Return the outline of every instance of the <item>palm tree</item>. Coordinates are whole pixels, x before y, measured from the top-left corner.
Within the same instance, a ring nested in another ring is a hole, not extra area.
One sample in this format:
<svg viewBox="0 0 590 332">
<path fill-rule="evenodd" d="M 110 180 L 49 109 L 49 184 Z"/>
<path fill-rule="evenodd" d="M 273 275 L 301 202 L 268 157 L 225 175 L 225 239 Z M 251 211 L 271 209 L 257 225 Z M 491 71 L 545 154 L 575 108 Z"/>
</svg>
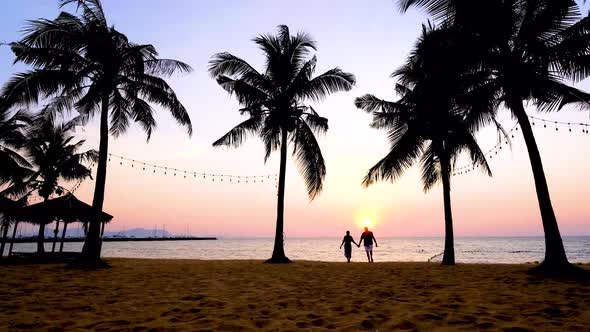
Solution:
<svg viewBox="0 0 590 332">
<path fill-rule="evenodd" d="M 427 192 L 438 183 L 442 181 L 445 222 L 445 246 L 442 265 L 455 265 L 453 225 L 451 202 L 451 177 L 456 162 L 463 151 L 467 152 L 473 164 L 473 168 L 478 167 L 491 177 L 491 173 L 484 154 L 477 144 L 474 134 L 483 124 L 494 123 L 501 128 L 494 120 L 494 104 L 488 99 L 486 105 L 479 99 L 474 101 L 473 94 L 480 94 L 476 83 L 479 75 L 463 76 L 463 69 L 469 64 L 464 57 L 470 51 L 457 48 L 457 36 L 454 30 L 444 27 L 438 30 L 431 26 L 423 26 L 423 32 L 406 64 L 391 75 L 399 79 L 395 89 L 401 96 L 398 102 L 391 102 L 380 99 L 372 95 L 365 95 L 355 99 L 355 106 L 373 115 L 372 128 L 388 130 L 388 136 L 391 146 L 389 153 L 369 170 L 363 181 L 363 185 L 367 187 L 378 181 L 393 181 L 399 179 L 418 159 L 422 170 L 423 191 Z"/>
<path fill-rule="evenodd" d="M 60 180 L 70 181 L 83 179 L 91 177 L 91 169 L 84 165 L 87 162 L 95 162 L 98 157 L 98 151 L 90 150 L 80 153 L 76 152 L 84 145 L 84 140 L 74 142 L 73 130 L 80 124 L 80 117 L 64 123 L 57 123 L 50 117 L 42 117 L 37 118 L 25 146 L 29 159 L 36 169 L 36 175 L 34 179 L 39 195 L 46 201 L 53 195 L 62 193 L 63 189 L 59 184 Z M 37 245 L 37 253 L 44 253 L 44 235 L 46 223 L 52 223 L 51 219 L 40 223 Z"/>
<path fill-rule="evenodd" d="M 239 112 L 249 117 L 215 142 L 213 146 L 226 146 L 239 147 L 247 135 L 258 135 L 263 141 L 266 151 L 264 160 L 267 160 L 273 151 L 280 149 L 280 161 L 277 210 L 277 220 L 273 253 L 269 263 L 287 263 L 291 261 L 285 256 L 283 244 L 284 201 L 287 149 L 289 142 L 293 143 L 293 154 L 296 159 L 299 172 L 303 175 L 309 196 L 312 200 L 321 192 L 326 171 L 323 157 L 314 133 L 323 135 L 328 129 L 328 120 L 318 115 L 312 107 L 304 103 L 308 100 L 320 101 L 332 93 L 351 90 L 355 83 L 355 76 L 338 68 L 331 69 L 318 76 L 313 77 L 317 60 L 315 56 L 309 58 L 310 53 L 316 49 L 315 43 L 307 34 L 300 32 L 295 35 L 290 35 L 288 26 L 280 25 L 277 35 L 262 35 L 252 40 L 262 49 L 267 61 L 261 74 L 244 60 L 226 52 L 215 54 L 210 62 L 209 71 L 221 87 L 231 95 L 235 95 L 242 107 Z"/>
<path fill-rule="evenodd" d="M 32 174 L 32 166 L 21 154 L 20 147 L 21 149 L 27 139 L 27 129 L 31 122 L 31 118 L 29 114 L 22 110 L 13 110 L 4 99 L 0 97 L 0 166 L 0 200 L 3 200 L 6 204 L 15 205 L 19 205 L 26 200 L 26 195 L 22 196 L 27 190 L 27 182 Z M 5 212 L 7 212 L 0 208 L 0 251 L 0 256 L 3 254 L 8 230 L 13 221 Z M 19 198 L 15 203 L 11 198 Z"/>
<path fill-rule="evenodd" d="M 0 169 L 0 186 L 8 186 L 2 193 L 6 195 L 9 194 L 7 189 L 23 181 L 27 176 L 31 174 L 31 165 L 18 151 L 26 141 L 26 128 L 32 122 L 28 113 L 21 110 L 12 111 L 3 98 L 0 97 L 0 163 L 2 166 Z"/>
<path fill-rule="evenodd" d="M 176 72 L 190 72 L 190 66 L 177 60 L 160 59 L 153 45 L 130 43 L 126 36 L 108 25 L 100 0 L 60 0 L 61 6 L 76 4 L 78 15 L 63 11 L 55 20 L 42 19 L 30 21 L 20 42 L 12 43 L 11 47 L 16 56 L 16 62 L 23 62 L 33 66 L 33 70 L 15 75 L 5 86 L 3 93 L 13 103 L 24 104 L 35 103 L 41 98 L 51 98 L 51 107 L 55 112 L 76 109 L 84 118 L 100 115 L 100 141 L 96 183 L 92 208 L 102 212 L 104 198 L 108 153 L 109 133 L 115 136 L 125 133 L 131 121 L 137 122 L 147 134 L 148 141 L 155 126 L 154 110 L 150 104 L 155 104 L 169 111 L 177 122 L 186 127 L 189 135 L 193 132 L 189 116 L 173 90 L 162 77 L 167 77 Z M 90 222 L 89 229 L 82 253 L 82 258 L 87 264 L 100 263 L 101 242 L 99 221 Z"/>
<path fill-rule="evenodd" d="M 471 36 L 472 44 L 483 46 L 478 58 L 482 69 L 490 73 L 487 86 L 510 111 L 520 125 L 527 148 L 533 173 L 545 237 L 545 258 L 537 271 L 555 273 L 571 270 L 566 255 L 553 208 L 539 150 L 523 102 L 532 101 L 541 111 L 555 111 L 570 103 L 581 103 L 585 105 L 590 101 L 590 95 L 566 84 L 565 79 L 579 81 L 586 78 L 590 72 L 588 58 L 590 54 L 590 21 L 588 17 L 581 18 L 578 6 L 573 0 L 503 0 L 483 1 L 437 0 L 399 0 L 403 11 L 414 5 L 423 7 L 436 18 L 453 24 Z"/>
</svg>

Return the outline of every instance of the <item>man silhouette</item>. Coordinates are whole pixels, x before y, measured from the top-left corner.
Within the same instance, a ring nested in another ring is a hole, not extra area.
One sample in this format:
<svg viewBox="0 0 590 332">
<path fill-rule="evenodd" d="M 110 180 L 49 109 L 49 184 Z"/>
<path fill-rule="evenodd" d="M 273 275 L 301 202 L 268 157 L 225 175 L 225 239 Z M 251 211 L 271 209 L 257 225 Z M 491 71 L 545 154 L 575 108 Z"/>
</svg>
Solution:
<svg viewBox="0 0 590 332">
<path fill-rule="evenodd" d="M 364 240 L 364 245 L 368 260 L 368 262 L 373 262 L 373 243 L 374 241 L 376 247 L 378 247 L 377 241 L 376 240 L 372 232 L 368 230 L 368 227 L 364 227 L 364 231 L 361 236 L 359 243 L 357 246 L 360 247 Z"/>
</svg>

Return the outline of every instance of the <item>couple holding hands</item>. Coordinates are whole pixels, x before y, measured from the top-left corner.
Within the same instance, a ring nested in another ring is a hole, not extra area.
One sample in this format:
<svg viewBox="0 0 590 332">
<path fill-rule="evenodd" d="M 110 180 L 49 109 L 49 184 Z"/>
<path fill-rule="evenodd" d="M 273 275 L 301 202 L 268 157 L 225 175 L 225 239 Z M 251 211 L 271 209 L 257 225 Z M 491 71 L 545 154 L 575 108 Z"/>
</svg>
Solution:
<svg viewBox="0 0 590 332">
<path fill-rule="evenodd" d="M 368 260 L 368 262 L 373 262 L 373 241 L 378 248 L 377 242 L 372 232 L 368 230 L 368 227 L 364 227 L 364 231 L 361 236 L 359 243 L 358 245 L 350 235 L 350 231 L 346 231 L 346 235 L 344 237 L 340 246 L 341 249 L 344 244 L 344 253 L 346 258 L 349 263 L 351 258 L 352 252 L 352 243 L 360 247 L 364 240 L 364 245 Z"/>
</svg>

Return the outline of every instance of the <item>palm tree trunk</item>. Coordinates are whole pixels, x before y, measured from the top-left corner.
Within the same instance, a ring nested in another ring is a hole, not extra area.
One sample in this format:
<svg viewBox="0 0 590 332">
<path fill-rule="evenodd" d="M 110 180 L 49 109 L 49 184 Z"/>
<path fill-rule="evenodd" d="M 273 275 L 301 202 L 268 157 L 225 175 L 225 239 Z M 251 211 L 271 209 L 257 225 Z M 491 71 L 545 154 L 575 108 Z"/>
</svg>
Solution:
<svg viewBox="0 0 590 332">
<path fill-rule="evenodd" d="M 107 166 L 108 156 L 108 141 L 109 137 L 108 122 L 109 100 L 108 95 L 102 97 L 100 125 L 100 133 L 99 156 L 97 168 L 96 182 L 93 200 L 93 208 L 97 215 L 101 212 L 103 208 Z M 100 221 L 97 219 L 90 222 L 82 252 L 81 260 L 88 264 L 101 263 L 100 255 L 102 242 L 100 236 Z"/>
<path fill-rule="evenodd" d="M 59 220 L 56 220 L 56 223 L 54 231 L 54 235 L 52 249 L 52 253 L 56 252 L 55 251 L 56 243 L 57 243 L 57 239 L 59 231 Z"/>
<path fill-rule="evenodd" d="M 545 258 L 542 265 L 551 269 L 558 268 L 569 265 L 558 226 L 555 214 L 552 205 L 540 154 L 536 142 L 529 120 L 523 105 L 522 100 L 519 99 L 512 102 L 511 108 L 517 119 L 522 130 L 523 135 L 527 148 L 534 178 L 538 202 L 540 209 L 545 238 Z"/>
<path fill-rule="evenodd" d="M 68 223 L 64 221 L 64 227 L 63 229 L 61 238 L 59 251 L 60 253 L 63 252 L 64 241 L 66 233 Z"/>
<path fill-rule="evenodd" d="M 5 221 L 5 222 L 2 228 L 1 227 L 2 237 L 0 247 L 0 256 L 1 258 L 4 254 L 5 244 L 7 239 L 7 235 L 9 227 L 8 221 Z"/>
<path fill-rule="evenodd" d="M 45 223 L 42 221 L 39 226 L 38 236 L 37 241 L 37 253 L 40 254 L 45 253 L 44 244 Z"/>
<path fill-rule="evenodd" d="M 282 129 L 281 147 L 280 154 L 280 168 L 278 188 L 277 217 L 275 237 L 273 253 L 271 258 L 265 262 L 270 263 L 289 263 L 291 262 L 286 256 L 284 252 L 284 243 L 283 239 L 284 225 L 284 198 L 285 188 L 286 166 L 288 138 L 288 130 Z"/>
<path fill-rule="evenodd" d="M 41 222 L 39 226 L 39 229 L 37 241 L 37 253 L 40 254 L 46 253 L 45 252 L 44 244 L 45 240 L 44 236 L 45 230 L 45 220 L 41 220 Z M 44 202 L 48 202 L 49 196 L 45 197 L 44 198 Z"/>
<path fill-rule="evenodd" d="M 17 221 L 15 221 L 14 228 L 13 227 L 13 232 L 10 245 L 9 247 L 8 256 L 9 256 L 12 254 L 13 248 L 14 243 L 18 226 L 19 222 Z"/>
<path fill-rule="evenodd" d="M 0 257 L 4 256 L 3 255 L 4 250 L 5 242 L 3 238 L 0 238 Z M 0 221 L 0 233 L 1 235 L 4 231 L 5 226 L 4 223 L 5 223 L 4 221 Z"/>
<path fill-rule="evenodd" d="M 455 265 L 454 238 L 452 214 L 450 191 L 450 163 L 447 157 L 443 157 L 440 159 L 441 167 L 441 171 L 443 187 L 444 215 L 445 213 L 445 245 L 442 263 L 444 265 Z"/>
</svg>

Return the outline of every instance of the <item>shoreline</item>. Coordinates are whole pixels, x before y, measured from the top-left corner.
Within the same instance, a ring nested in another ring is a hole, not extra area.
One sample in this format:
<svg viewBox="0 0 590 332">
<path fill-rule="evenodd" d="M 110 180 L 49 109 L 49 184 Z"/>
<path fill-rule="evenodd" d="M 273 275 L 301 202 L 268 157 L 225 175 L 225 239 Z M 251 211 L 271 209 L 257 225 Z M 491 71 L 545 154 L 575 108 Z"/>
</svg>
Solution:
<svg viewBox="0 0 590 332">
<path fill-rule="evenodd" d="M 469 331 L 485 329 L 513 331 L 564 330 L 588 330 L 590 326 L 590 283 L 556 280 L 527 275 L 530 264 L 461 264 L 446 267 L 436 263 L 401 262 L 351 263 L 300 261 L 285 265 L 263 264 L 261 260 L 228 260 L 104 258 L 111 268 L 92 270 L 67 269 L 64 264 L 16 265 L 0 266 L 3 275 L 0 284 L 0 330 L 147 330 L 152 328 L 178 331 L 199 329 L 239 331 L 274 330 L 333 330 L 356 331 L 397 330 L 458 330 Z M 590 265 L 582 265 L 584 269 L 590 270 Z"/>
</svg>

